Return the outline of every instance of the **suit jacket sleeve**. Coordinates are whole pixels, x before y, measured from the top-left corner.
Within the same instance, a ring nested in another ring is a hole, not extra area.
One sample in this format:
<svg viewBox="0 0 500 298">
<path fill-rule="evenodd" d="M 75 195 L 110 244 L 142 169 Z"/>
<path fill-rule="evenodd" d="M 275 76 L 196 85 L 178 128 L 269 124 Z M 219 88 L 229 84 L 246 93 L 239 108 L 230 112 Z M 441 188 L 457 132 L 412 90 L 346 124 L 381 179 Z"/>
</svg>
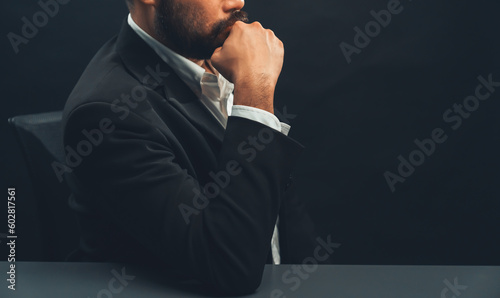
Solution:
<svg viewBox="0 0 500 298">
<path fill-rule="evenodd" d="M 176 155 L 167 136 L 141 116 L 132 112 L 123 120 L 110 111 L 110 104 L 94 102 L 77 107 L 68 115 L 64 135 L 65 148 L 82 146 L 84 131 L 88 134 L 100 129 L 99 125 L 105 118 L 109 131 L 92 148 L 91 153 L 84 157 L 73 173 L 79 182 L 88 192 L 88 198 L 102 216 L 140 241 L 148 250 L 145 254 L 152 252 L 170 266 L 169 271 L 188 276 L 192 276 L 226 293 L 238 294 L 251 292 L 259 286 L 270 245 L 270 241 L 282 198 L 294 163 L 303 147 L 281 133 L 254 121 L 237 117 L 229 118 L 218 160 L 218 166 L 214 172 L 230 178 L 220 187 L 202 185 L 177 163 Z M 250 154 L 248 150 L 253 140 L 259 133 L 266 136 L 267 144 Z"/>
<path fill-rule="evenodd" d="M 322 250 L 321 256 L 318 256 L 318 248 L 320 248 L 320 244 L 318 240 L 321 236 L 309 215 L 303 198 L 298 195 L 291 177 L 286 192 L 281 205 L 279 217 L 280 239 L 280 251 L 282 256 L 281 261 L 282 264 L 301 264 L 306 263 L 307 259 L 314 258 L 317 263 L 322 264 L 332 264 L 332 259 L 328 253 L 326 256 Z"/>
</svg>

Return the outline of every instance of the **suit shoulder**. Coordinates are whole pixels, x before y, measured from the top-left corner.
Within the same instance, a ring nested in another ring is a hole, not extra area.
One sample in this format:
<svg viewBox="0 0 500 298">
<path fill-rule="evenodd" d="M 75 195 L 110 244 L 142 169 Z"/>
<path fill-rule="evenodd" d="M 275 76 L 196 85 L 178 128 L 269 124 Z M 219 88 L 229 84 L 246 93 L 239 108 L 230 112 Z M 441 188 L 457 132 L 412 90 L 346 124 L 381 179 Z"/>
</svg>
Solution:
<svg viewBox="0 0 500 298">
<path fill-rule="evenodd" d="M 65 119 L 73 110 L 82 105 L 94 102 L 100 102 L 111 103 L 117 98 L 124 94 L 130 93 L 131 90 L 140 83 L 127 69 L 116 49 L 116 37 L 105 44 L 96 54 L 89 63 L 74 87 L 65 104 L 63 115 Z"/>
</svg>

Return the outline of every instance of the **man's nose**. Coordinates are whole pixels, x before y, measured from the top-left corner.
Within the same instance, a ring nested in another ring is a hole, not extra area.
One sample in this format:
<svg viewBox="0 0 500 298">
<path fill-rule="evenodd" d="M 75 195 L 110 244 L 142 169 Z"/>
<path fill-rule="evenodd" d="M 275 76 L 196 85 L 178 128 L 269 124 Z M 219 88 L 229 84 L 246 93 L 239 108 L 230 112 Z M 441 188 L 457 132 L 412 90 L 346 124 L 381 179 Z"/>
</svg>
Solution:
<svg viewBox="0 0 500 298">
<path fill-rule="evenodd" d="M 223 10 L 225 11 L 229 11 L 240 10 L 244 7 L 245 1 L 243 0 L 226 0 L 224 4 Z"/>
</svg>

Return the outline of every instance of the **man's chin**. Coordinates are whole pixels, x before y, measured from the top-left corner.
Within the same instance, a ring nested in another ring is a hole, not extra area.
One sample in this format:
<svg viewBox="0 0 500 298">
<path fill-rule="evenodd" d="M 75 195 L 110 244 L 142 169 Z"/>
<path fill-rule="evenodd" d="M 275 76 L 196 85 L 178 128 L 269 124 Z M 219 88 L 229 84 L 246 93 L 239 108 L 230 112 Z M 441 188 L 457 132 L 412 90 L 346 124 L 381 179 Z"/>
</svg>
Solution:
<svg viewBox="0 0 500 298">
<path fill-rule="evenodd" d="M 219 47 L 223 45 L 226 40 L 229 36 L 230 32 L 232 28 L 232 26 L 231 26 L 229 27 L 228 27 L 217 36 L 215 44 L 219 46 L 216 47 Z"/>
</svg>

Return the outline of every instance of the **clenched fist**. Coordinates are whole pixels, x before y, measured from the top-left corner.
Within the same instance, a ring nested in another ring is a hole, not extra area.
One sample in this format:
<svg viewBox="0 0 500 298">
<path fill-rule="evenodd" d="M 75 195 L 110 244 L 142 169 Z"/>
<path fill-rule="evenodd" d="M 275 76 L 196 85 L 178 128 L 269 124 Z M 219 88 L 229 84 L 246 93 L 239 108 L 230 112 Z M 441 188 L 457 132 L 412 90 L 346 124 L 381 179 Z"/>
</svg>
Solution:
<svg viewBox="0 0 500 298">
<path fill-rule="evenodd" d="M 222 46 L 215 50 L 211 58 L 212 65 L 227 79 L 235 85 L 234 96 L 234 105 L 246 105 L 262 109 L 273 113 L 273 103 L 275 87 L 283 65 L 284 51 L 283 43 L 274 35 L 273 31 L 263 28 L 260 23 L 256 22 L 249 24 L 238 21 L 233 26 L 228 37 Z"/>
</svg>

